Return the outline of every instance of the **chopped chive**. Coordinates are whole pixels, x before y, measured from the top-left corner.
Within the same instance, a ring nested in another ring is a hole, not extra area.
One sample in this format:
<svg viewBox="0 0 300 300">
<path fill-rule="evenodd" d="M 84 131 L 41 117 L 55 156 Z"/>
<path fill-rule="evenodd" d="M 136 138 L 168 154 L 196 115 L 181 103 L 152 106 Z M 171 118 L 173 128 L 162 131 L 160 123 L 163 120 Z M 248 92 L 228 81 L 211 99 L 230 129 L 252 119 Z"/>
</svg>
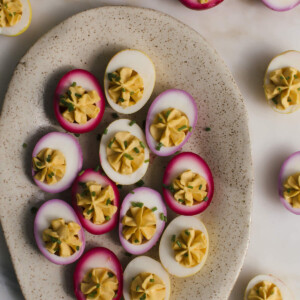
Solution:
<svg viewBox="0 0 300 300">
<path fill-rule="evenodd" d="M 300 88 L 296 89 L 299 91 L 300 91 Z"/>
<path fill-rule="evenodd" d="M 139 180 L 138 183 L 137 181 L 135 185 L 139 187 L 143 186 L 144 185 L 144 181 L 143 180 Z"/>
<path fill-rule="evenodd" d="M 176 238 L 176 235 L 172 235 L 171 240 L 173 242 L 175 242 Z"/>
<path fill-rule="evenodd" d="M 107 134 L 108 130 L 107 128 L 106 128 L 103 133 L 103 134 Z"/>
<path fill-rule="evenodd" d="M 131 90 L 130 95 L 132 95 L 136 92 L 132 91 Z"/>
<path fill-rule="evenodd" d="M 153 283 L 155 280 L 153 279 L 149 279 L 151 280 L 149 281 Z"/>
<path fill-rule="evenodd" d="M 200 183 L 199 190 L 201 190 L 203 185 L 201 184 Z"/>
<path fill-rule="evenodd" d="M 158 151 L 162 148 L 161 147 L 165 146 L 160 142 L 159 142 L 156 147 L 156 151 L 157 149 Z"/>
<path fill-rule="evenodd" d="M 46 159 L 47 162 L 50 162 L 51 160 L 51 155 L 48 155 Z"/>
<path fill-rule="evenodd" d="M 160 117 L 158 117 L 158 120 L 159 122 L 163 122 L 163 119 Z"/>
<path fill-rule="evenodd" d="M 281 91 L 281 88 L 279 87 L 276 89 L 279 91 Z"/>
<path fill-rule="evenodd" d="M 16 14 L 16 12 L 13 12 L 14 17 Z"/>
<path fill-rule="evenodd" d="M 282 76 L 280 76 L 280 79 L 283 80 L 285 78 Z"/>
<path fill-rule="evenodd" d="M 98 284 L 96 286 L 98 290 L 100 288 L 100 284 Z"/>
<path fill-rule="evenodd" d="M 124 146 L 126 149 L 128 145 L 127 141 L 124 141 Z"/>
<path fill-rule="evenodd" d="M 145 300 L 146 299 L 146 295 L 145 292 L 142 296 L 141 298 L 140 296 L 140 300 Z"/>
<path fill-rule="evenodd" d="M 168 185 L 163 184 L 163 187 L 169 190 L 173 193 L 175 193 L 175 190 L 172 184 L 168 186 Z"/>
<path fill-rule="evenodd" d="M 9 15 L 11 18 L 13 16 L 10 12 Z"/>
<path fill-rule="evenodd" d="M 117 115 L 119 114 L 115 113 L 110 114 L 112 115 L 112 117 L 116 119 L 120 117 Z"/>
<path fill-rule="evenodd" d="M 187 128 L 187 126 L 185 125 L 183 126 L 179 128 L 178 127 L 178 131 L 181 131 Z"/>
<path fill-rule="evenodd" d="M 296 75 L 294 75 L 294 78 L 297 79 L 299 77 Z"/>
<path fill-rule="evenodd" d="M 134 160 L 134 158 L 130 155 L 128 153 L 124 153 L 123 156 L 130 160 Z"/>
<path fill-rule="evenodd" d="M 77 98 L 81 98 L 83 96 L 81 94 L 75 93 L 75 95 Z"/>
<path fill-rule="evenodd" d="M 135 238 L 134 243 L 138 243 L 138 239 L 136 239 Z"/>
<path fill-rule="evenodd" d="M 27 144 L 25 143 L 23 143 L 22 147 L 25 148 L 27 148 Z"/>
<path fill-rule="evenodd" d="M 131 194 L 135 194 L 135 192 L 134 191 L 130 191 Z"/>
<path fill-rule="evenodd" d="M 76 250 L 79 251 L 80 247 L 78 246 L 76 246 Z"/>
<path fill-rule="evenodd" d="M 97 292 L 95 289 L 94 291 L 88 294 L 87 296 L 90 297 L 94 298 L 96 296 Z"/>
<path fill-rule="evenodd" d="M 86 188 L 86 183 L 84 182 L 78 182 L 78 183 L 82 188 Z"/>
<path fill-rule="evenodd" d="M 290 102 L 293 100 L 289 97 L 287 101 Z"/>
<path fill-rule="evenodd" d="M 187 230 L 185 230 L 185 233 L 188 237 L 190 234 L 191 233 Z"/>
<path fill-rule="evenodd" d="M 92 273 L 91 272 L 87 275 L 91 278 L 92 277 Z"/>
<path fill-rule="evenodd" d="M 73 134 L 77 137 L 79 137 L 81 135 L 77 133 Z"/>
<path fill-rule="evenodd" d="M 136 288 L 137 293 L 140 289 L 140 286 L 138 284 L 136 287 Z"/>
<path fill-rule="evenodd" d="M 94 169 L 95 172 L 98 172 L 100 170 L 100 166 L 98 164 Z"/>
<path fill-rule="evenodd" d="M 80 171 L 78 175 L 80 176 L 86 171 L 83 170 L 81 171 Z"/>
<path fill-rule="evenodd" d="M 113 143 L 115 142 L 116 138 L 114 137 L 110 142 L 108 146 L 110 148 L 111 148 Z"/>
<path fill-rule="evenodd" d="M 177 200 L 181 203 L 184 203 L 184 200 L 183 199 L 179 199 Z"/>
<path fill-rule="evenodd" d="M 94 191 L 92 191 L 91 195 L 95 197 L 96 196 L 96 192 Z"/>
<path fill-rule="evenodd" d="M 139 149 L 137 147 L 133 147 L 135 148 L 133 149 L 136 153 L 140 153 Z"/>
<path fill-rule="evenodd" d="M 145 149 L 145 145 L 141 140 L 140 142 L 140 146 L 144 149 Z"/>
<path fill-rule="evenodd" d="M 70 90 L 68 90 L 67 93 L 68 97 L 71 98 L 72 94 Z"/>
<path fill-rule="evenodd" d="M 211 131 L 211 128 L 209 127 L 205 127 L 205 131 L 208 131 L 206 132 Z"/>
<path fill-rule="evenodd" d="M 208 197 L 206 195 L 203 200 L 204 201 L 206 202 L 208 199 Z"/>
<path fill-rule="evenodd" d="M 42 163 L 41 162 L 37 162 L 36 165 L 40 167 L 42 166 Z"/>
<path fill-rule="evenodd" d="M 117 100 L 120 102 L 124 102 L 125 100 L 121 97 Z"/>
<path fill-rule="evenodd" d="M 110 216 L 105 216 L 105 220 L 108 221 L 111 219 Z"/>
<path fill-rule="evenodd" d="M 173 154 L 176 155 L 177 155 L 181 152 L 179 151 L 177 151 Z"/>
<path fill-rule="evenodd" d="M 113 73 L 108 73 L 108 79 L 111 81 L 116 78 L 117 78 L 117 75 Z"/>
<path fill-rule="evenodd" d="M 290 78 L 290 76 L 287 76 L 286 79 L 289 80 Z"/>
<path fill-rule="evenodd" d="M 151 160 L 148 159 L 143 162 L 147 163 Z"/>
<path fill-rule="evenodd" d="M 142 208 L 144 204 L 145 203 L 139 202 L 131 202 L 131 203 L 133 207 L 137 207 Z"/>
<path fill-rule="evenodd" d="M 122 92 L 126 92 L 126 89 L 122 87 Z"/>
<path fill-rule="evenodd" d="M 123 186 L 119 184 L 117 184 L 117 188 L 122 189 Z"/>
<path fill-rule="evenodd" d="M 188 257 L 188 253 L 186 252 L 184 255 L 184 257 Z"/>
<path fill-rule="evenodd" d="M 135 124 L 137 122 L 133 120 L 131 121 L 130 121 L 129 125 L 131 126 Z"/>
<path fill-rule="evenodd" d="M 108 276 L 111 278 L 115 275 L 111 272 L 108 272 Z"/>
<path fill-rule="evenodd" d="M 182 247 L 182 246 L 179 240 L 177 240 L 176 243 L 181 249 Z"/>
<path fill-rule="evenodd" d="M 106 205 L 107 205 L 111 204 L 111 200 L 109 199 L 106 200 Z"/>
<path fill-rule="evenodd" d="M 38 210 L 36 207 L 32 207 L 30 211 L 31 211 L 32 214 L 36 214 Z"/>
<path fill-rule="evenodd" d="M 167 111 L 165 115 L 166 119 L 168 118 L 171 112 L 171 110 L 170 110 L 168 111 Z"/>
<path fill-rule="evenodd" d="M 94 210 L 93 208 L 87 211 L 87 213 L 88 215 L 92 213 Z"/>
<path fill-rule="evenodd" d="M 153 212 L 157 210 L 157 207 L 154 207 L 150 210 Z"/>
<path fill-rule="evenodd" d="M 51 178 L 54 176 L 54 173 L 52 172 L 48 174 L 48 177 Z"/>
<path fill-rule="evenodd" d="M 193 186 L 188 185 L 187 187 L 190 189 L 193 189 Z"/>
<path fill-rule="evenodd" d="M 278 102 L 276 98 L 275 96 L 273 99 L 272 97 L 272 100 L 277 106 Z"/>
<path fill-rule="evenodd" d="M 76 82 L 73 82 L 71 85 L 71 87 L 75 87 L 76 86 Z"/>
<path fill-rule="evenodd" d="M 287 192 L 290 193 L 291 191 L 290 187 L 289 189 L 288 187 Z"/>
<path fill-rule="evenodd" d="M 160 213 L 160 218 L 161 220 L 166 222 L 166 215 L 165 217 L 163 213 Z"/>
<path fill-rule="evenodd" d="M 193 128 L 190 126 L 188 130 L 190 132 L 191 132 Z"/>
</svg>

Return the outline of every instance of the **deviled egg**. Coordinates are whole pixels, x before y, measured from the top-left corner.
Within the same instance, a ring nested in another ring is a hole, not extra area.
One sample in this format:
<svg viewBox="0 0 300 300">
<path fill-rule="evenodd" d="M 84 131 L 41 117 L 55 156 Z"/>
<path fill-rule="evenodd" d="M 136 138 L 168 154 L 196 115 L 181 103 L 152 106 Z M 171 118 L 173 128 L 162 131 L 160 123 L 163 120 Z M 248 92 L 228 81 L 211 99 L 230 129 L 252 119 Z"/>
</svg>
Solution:
<svg viewBox="0 0 300 300">
<path fill-rule="evenodd" d="M 283 282 L 272 275 L 258 275 L 249 282 L 245 291 L 244 300 L 261 300 L 259 299 L 266 300 L 292 300 L 293 298 L 291 292 Z"/>
<path fill-rule="evenodd" d="M 116 255 L 108 249 L 103 247 L 98 247 L 90 250 L 83 255 L 77 264 L 75 269 L 73 278 L 75 295 L 78 300 L 94 299 L 99 300 L 105 299 L 106 300 L 118 300 L 122 297 L 123 283 L 123 273 L 121 265 Z"/>
<path fill-rule="evenodd" d="M 60 132 L 51 132 L 42 137 L 38 142 L 35 147 L 32 154 L 32 175 L 35 182 L 42 190 L 51 193 L 58 193 L 65 190 L 71 186 L 78 173 L 82 167 L 82 153 L 81 148 L 76 138 L 75 138 L 69 134 Z"/>
<path fill-rule="evenodd" d="M 131 114 L 136 112 L 142 108 L 149 99 L 154 88 L 156 75 L 154 65 L 149 57 L 144 53 L 140 51 L 131 49 L 127 49 L 119 52 L 111 58 L 106 68 L 104 80 L 104 88 L 106 97 L 109 104 L 115 111 L 125 114 Z"/>
<path fill-rule="evenodd" d="M 53 199 L 46 202 L 40 207 L 36 215 L 34 223 L 34 235 L 38 247 L 44 256 L 53 263 L 62 265 L 69 264 L 77 260 L 83 253 L 85 246 L 85 236 L 78 218 L 71 206 L 64 201 L 57 199 Z"/>
<path fill-rule="evenodd" d="M 168 156 L 173 154 L 180 149 L 181 149 L 190 137 L 193 129 L 196 125 L 198 116 L 197 107 L 195 101 L 190 94 L 182 90 L 174 89 L 170 89 L 162 93 L 154 100 L 149 109 L 147 116 L 145 129 L 147 142 L 149 147 L 152 152 L 159 156 Z"/>
<path fill-rule="evenodd" d="M 281 12 L 282 11 L 286 11 L 290 10 L 294 8 L 300 4 L 300 0 L 262 0 L 263 3 L 272 10 Z"/>
<path fill-rule="evenodd" d="M 154 300 L 168 300 L 170 296 L 171 289 L 169 276 L 160 263 L 153 259 L 149 257 L 145 256 L 139 256 L 132 260 L 127 266 L 124 272 L 124 279 L 123 296 L 125 300 L 136 300 L 145 299 Z"/>
<path fill-rule="evenodd" d="M 267 68 L 264 79 L 264 86 L 265 96 L 268 102 L 275 111 L 282 113 L 290 113 L 294 112 L 300 108 L 300 52 L 292 50 L 284 52 L 273 58 Z"/>
<path fill-rule="evenodd" d="M 115 182 L 122 185 L 129 185 L 138 182 L 145 174 L 148 168 L 149 162 L 149 150 L 147 146 L 144 134 L 141 128 L 133 121 L 126 119 L 120 119 L 111 123 L 105 131 L 101 139 L 99 153 L 101 166 L 108 177 Z"/>
<path fill-rule="evenodd" d="M 172 158 L 172 159 L 168 164 L 165 171 L 163 179 L 163 194 L 166 202 L 172 210 L 179 214 L 186 215 L 193 215 L 201 213 L 210 205 L 214 192 L 214 181 L 209 167 L 203 159 L 195 153 L 189 152 L 183 152 Z"/>
<path fill-rule="evenodd" d="M 95 171 L 91 169 L 84 170 L 86 171 L 81 172 L 74 182 L 72 188 L 72 204 L 77 215 L 85 229 L 92 234 L 102 234 L 112 230 L 117 224 L 118 220 L 119 198 L 119 193 L 116 184 L 104 175 L 101 175 L 99 171 Z"/>
<path fill-rule="evenodd" d="M 286 209 L 295 214 L 300 216 L 300 150 L 290 155 L 284 162 L 282 166 L 279 174 L 278 183 L 278 189 L 280 200 Z"/>
<path fill-rule="evenodd" d="M 136 255 L 143 254 L 152 248 L 158 240 L 165 226 L 165 222 L 167 221 L 167 212 L 161 195 L 155 190 L 145 187 L 141 187 L 133 190 L 124 198 L 120 211 L 119 236 L 121 243 L 125 250 L 130 253 Z"/>
<path fill-rule="evenodd" d="M 201 270 L 205 263 L 209 252 L 209 240 L 208 233 L 205 226 L 198 217 L 179 216 L 171 221 L 164 232 L 161 239 L 159 247 L 159 256 L 162 264 L 169 273 L 177 277 L 189 277 Z"/>
<path fill-rule="evenodd" d="M 78 134 L 88 132 L 96 128 L 103 116 L 105 108 L 105 99 L 100 85 L 96 77 L 86 70 L 76 69 L 65 74 L 58 83 L 55 93 L 54 102 L 54 110 L 57 120 L 64 129 L 70 132 Z"/>
<path fill-rule="evenodd" d="M 203 10 L 215 7 L 217 5 L 224 1 L 222 0 L 181 0 L 179 1 L 187 7 L 194 10 Z"/>
<path fill-rule="evenodd" d="M 13 36 L 17 36 L 21 34 L 27 30 L 31 22 L 32 14 L 31 4 L 29 0 L 0 0 L 0 35 Z"/>
</svg>

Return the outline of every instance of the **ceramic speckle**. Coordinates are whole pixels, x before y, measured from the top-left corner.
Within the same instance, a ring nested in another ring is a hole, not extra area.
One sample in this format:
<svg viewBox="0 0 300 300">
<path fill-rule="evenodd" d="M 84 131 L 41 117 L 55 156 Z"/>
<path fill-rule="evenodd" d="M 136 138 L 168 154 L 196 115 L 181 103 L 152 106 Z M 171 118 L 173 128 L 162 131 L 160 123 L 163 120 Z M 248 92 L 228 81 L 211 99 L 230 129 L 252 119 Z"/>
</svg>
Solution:
<svg viewBox="0 0 300 300">
<path fill-rule="evenodd" d="M 17 67 L 7 93 L 1 117 L 0 130 L 1 149 L 0 181 L 2 188 L 0 207 L 1 220 L 7 242 L 25 299 L 73 299 L 72 283 L 72 273 L 75 266 L 59 266 L 52 264 L 38 251 L 33 238 L 33 224 L 34 216 L 31 211 L 31 207 L 38 207 L 46 200 L 56 197 L 71 201 L 70 190 L 55 196 L 41 192 L 33 182 L 30 175 L 31 152 L 38 139 L 44 134 L 54 129 L 61 130 L 54 117 L 52 102 L 55 86 L 62 75 L 73 68 L 84 68 L 92 72 L 102 83 L 105 68 L 109 60 L 116 52 L 126 48 L 135 48 L 143 51 L 151 57 L 156 67 L 157 81 L 154 92 L 147 106 L 131 117 L 142 126 L 148 108 L 151 102 L 159 93 L 168 88 L 185 89 L 196 99 L 199 111 L 199 121 L 189 142 L 184 146 L 184 150 L 193 151 L 202 156 L 210 166 L 215 180 L 215 196 L 210 206 L 201 216 L 209 233 L 211 244 L 210 253 L 205 266 L 197 275 L 184 279 L 172 278 L 172 290 L 171 299 L 187 299 L 222 300 L 227 299 L 242 266 L 248 243 L 250 218 L 252 203 L 252 163 L 246 110 L 240 93 L 231 75 L 221 59 L 199 34 L 176 20 L 159 12 L 145 9 L 124 7 L 105 7 L 84 12 L 69 19 L 56 27 L 39 40 L 23 58 Z M 113 119 L 111 111 L 108 107 L 104 118 L 96 130 L 79 138 L 84 154 L 84 167 L 94 167 L 99 164 L 97 135 L 102 132 Z M 113 250 L 125 266 L 130 259 L 120 245 L 116 230 L 102 236 L 93 236 L 86 233 L 87 249 L 96 246 L 104 246 Z M 160 185 L 164 169 L 169 159 L 155 157 L 144 179 L 145 185 L 161 190 Z M 157 245 L 148 254 L 157 259 Z M 125 195 L 129 188 L 122 188 L 121 196 Z M 175 215 L 170 211 L 168 217 L 170 221 Z M 204 127 L 210 127 L 212 131 L 206 132 Z M 23 143 L 29 144 L 26 149 L 22 148 Z"/>
</svg>

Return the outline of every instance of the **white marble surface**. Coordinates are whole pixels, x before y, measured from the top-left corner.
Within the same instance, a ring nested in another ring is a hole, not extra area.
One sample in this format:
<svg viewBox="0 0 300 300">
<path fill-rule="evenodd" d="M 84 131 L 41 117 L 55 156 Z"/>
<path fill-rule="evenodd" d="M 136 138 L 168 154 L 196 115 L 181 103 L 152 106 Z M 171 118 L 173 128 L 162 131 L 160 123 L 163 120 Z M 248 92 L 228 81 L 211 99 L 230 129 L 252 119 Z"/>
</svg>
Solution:
<svg viewBox="0 0 300 300">
<path fill-rule="evenodd" d="M 32 44 L 44 33 L 69 16 L 81 11 L 94 7 L 119 4 L 153 8 L 169 14 L 189 25 L 204 36 L 223 58 L 233 74 L 244 97 L 249 115 L 249 123 L 255 172 L 254 199 L 251 236 L 249 248 L 244 266 L 229 300 L 241 300 L 245 286 L 251 277 L 259 273 L 271 273 L 283 279 L 294 293 L 297 300 L 300 296 L 300 261 L 299 257 L 300 241 L 300 216 L 293 215 L 284 209 L 277 196 L 277 177 L 282 161 L 291 153 L 300 149 L 299 128 L 299 111 L 292 115 L 281 115 L 274 112 L 265 104 L 262 87 L 262 81 L 265 69 L 270 59 L 275 55 L 283 51 L 291 49 L 300 50 L 300 41 L 299 37 L 300 25 L 300 6 L 292 11 L 283 13 L 274 12 L 263 6 L 259 0 L 226 0 L 219 6 L 208 11 L 198 12 L 188 10 L 176 0 L 50 0 L 31 0 L 33 9 L 33 20 L 31 26 L 27 32 L 16 38 L 0 37 L 0 108 L 4 97 L 6 89 L 16 64 Z M 0 298 L 7 300 L 23 298 L 17 283 L 1 230 L 0 235 Z M 4 186 L 1 191 L 5 192 Z"/>
</svg>

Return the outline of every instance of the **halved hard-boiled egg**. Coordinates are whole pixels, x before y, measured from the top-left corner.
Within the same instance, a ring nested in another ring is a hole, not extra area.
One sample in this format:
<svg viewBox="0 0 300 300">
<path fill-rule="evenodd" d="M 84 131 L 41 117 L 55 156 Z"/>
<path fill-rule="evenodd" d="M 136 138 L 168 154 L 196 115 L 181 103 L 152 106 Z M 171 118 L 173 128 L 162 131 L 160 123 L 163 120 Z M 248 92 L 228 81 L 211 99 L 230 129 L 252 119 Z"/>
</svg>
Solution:
<svg viewBox="0 0 300 300">
<path fill-rule="evenodd" d="M 127 266 L 124 272 L 124 279 L 123 296 L 125 300 L 144 300 L 148 299 L 159 300 L 168 300 L 170 297 L 171 288 L 169 276 L 160 263 L 153 259 L 149 257 L 145 256 L 139 256 L 132 260 Z"/>
<path fill-rule="evenodd" d="M 300 4 L 300 1 L 298 0 L 262 0 L 263 3 L 272 10 L 281 12 L 282 11 L 286 11 L 290 10 L 294 8 Z"/>
<path fill-rule="evenodd" d="M 0 0 L 0 34 L 8 36 L 17 36 L 21 34 L 27 30 L 31 22 L 32 14 L 31 4 L 29 0 Z"/>
<path fill-rule="evenodd" d="M 105 131 L 101 139 L 99 152 L 101 165 L 104 171 L 109 178 L 115 182 L 122 185 L 129 185 L 138 182 L 145 174 L 149 165 L 149 150 L 147 146 L 144 134 L 142 130 L 135 122 L 128 119 L 120 119 L 111 123 Z"/>
<path fill-rule="evenodd" d="M 103 116 L 105 108 L 105 101 L 101 86 L 95 76 L 86 70 L 76 69 L 65 74 L 58 83 L 55 93 L 54 102 L 54 110 L 56 118 L 62 127 L 66 130 L 73 133 L 79 133 L 77 134 L 88 132 L 96 128 Z"/>
<path fill-rule="evenodd" d="M 185 91 L 176 89 L 170 89 L 162 93 L 154 100 L 149 109 L 147 116 L 145 129 L 147 142 L 150 150 L 159 156 L 168 156 L 173 154 L 180 149 L 181 149 L 190 137 L 193 129 L 196 125 L 198 116 L 197 105 L 191 95 Z"/>
<path fill-rule="evenodd" d="M 156 76 L 154 64 L 146 54 L 138 50 L 128 49 L 119 52 L 110 59 L 105 72 L 104 83 L 105 94 L 108 102 L 115 111 L 125 114 L 131 114 L 136 112 L 142 108 L 149 99 L 154 88 Z"/>
<path fill-rule="evenodd" d="M 179 1 L 187 7 L 191 9 L 198 10 L 203 10 L 208 9 L 214 7 L 224 1 L 222 0 L 181 0 Z"/>
<path fill-rule="evenodd" d="M 132 190 L 124 199 L 120 211 L 119 236 L 121 243 L 125 250 L 130 253 L 136 255 L 143 254 L 152 248 L 158 240 L 165 226 L 165 222 L 167 221 L 167 211 L 161 196 L 157 191 L 147 187 L 142 187 Z"/>
<path fill-rule="evenodd" d="M 209 240 L 208 233 L 205 226 L 198 217 L 179 216 L 170 222 L 162 236 L 159 247 L 159 254 L 161 262 L 165 269 L 171 274 L 177 277 L 189 277 L 201 270 L 205 263 L 209 252 Z"/>
<path fill-rule="evenodd" d="M 282 166 L 279 174 L 278 183 L 278 189 L 280 200 L 286 209 L 295 214 L 300 216 L 300 151 L 297 151 L 289 156 L 284 162 Z"/>
<path fill-rule="evenodd" d="M 40 207 L 36 215 L 34 223 L 34 236 L 39 249 L 46 258 L 53 263 L 62 265 L 69 264 L 77 260 L 83 253 L 85 246 L 85 236 L 79 220 L 76 214 L 70 205 L 65 202 L 64 200 L 54 199 L 46 202 Z"/>
<path fill-rule="evenodd" d="M 286 285 L 280 280 L 272 275 L 258 275 L 249 282 L 245 291 L 244 300 L 282 300 L 290 300 L 294 299 L 290 291 Z"/>
<path fill-rule="evenodd" d="M 57 193 L 65 190 L 71 186 L 78 173 L 82 167 L 82 153 L 80 145 L 76 138 L 69 134 L 60 132 L 51 132 L 42 137 L 38 142 L 35 147 L 32 154 L 32 175 L 35 182 L 42 190 L 51 193 Z"/>
<path fill-rule="evenodd" d="M 74 182 L 72 188 L 72 204 L 77 215 L 85 229 L 92 234 L 102 234 L 112 230 L 116 226 L 118 221 L 119 199 L 119 193 L 116 184 L 98 171 L 88 169 L 81 172 Z"/>
<path fill-rule="evenodd" d="M 74 289 L 77 300 L 95 299 L 100 300 L 104 299 L 107 300 L 118 300 L 122 297 L 123 283 L 123 273 L 121 265 L 116 255 L 108 249 L 103 247 L 98 247 L 90 250 L 83 255 L 77 264 L 74 273 L 73 279 L 74 285 Z"/>
<path fill-rule="evenodd" d="M 163 179 L 163 191 L 164 199 L 172 210 L 179 214 L 186 215 L 193 215 L 201 213 L 210 205 L 214 192 L 214 183 L 212 174 L 210 169 L 206 162 L 201 157 L 194 153 L 190 152 L 183 152 L 173 157 L 166 167 Z"/>
<path fill-rule="evenodd" d="M 275 111 L 282 113 L 290 113 L 294 112 L 300 108 L 300 51 L 291 50 L 282 53 L 272 59 L 267 68 L 264 79 L 264 86 L 265 96 L 268 102 Z"/>
</svg>

